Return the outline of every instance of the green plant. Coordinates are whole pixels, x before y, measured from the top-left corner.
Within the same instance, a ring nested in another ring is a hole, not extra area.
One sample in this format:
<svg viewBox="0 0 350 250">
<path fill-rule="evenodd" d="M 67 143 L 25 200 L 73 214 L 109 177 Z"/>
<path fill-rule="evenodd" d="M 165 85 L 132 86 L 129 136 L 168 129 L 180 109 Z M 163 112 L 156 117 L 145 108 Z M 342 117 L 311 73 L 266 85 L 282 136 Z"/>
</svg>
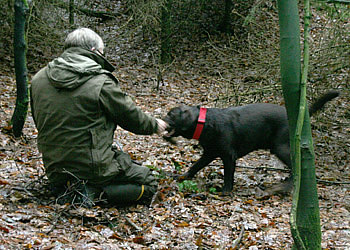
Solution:
<svg viewBox="0 0 350 250">
<path fill-rule="evenodd" d="M 182 167 L 181 163 L 177 162 L 176 160 L 172 159 L 172 161 L 174 165 L 176 171 L 181 172 L 182 168 Z"/>
<path fill-rule="evenodd" d="M 163 170 L 152 165 L 147 165 L 145 166 L 152 170 L 157 172 L 158 174 L 159 175 L 154 175 L 159 179 L 164 179 L 166 176 L 166 174 Z"/>
<path fill-rule="evenodd" d="M 190 180 L 186 180 L 180 183 L 178 183 L 179 191 L 182 192 L 188 192 L 195 193 L 199 192 L 199 189 L 196 182 Z"/>
</svg>

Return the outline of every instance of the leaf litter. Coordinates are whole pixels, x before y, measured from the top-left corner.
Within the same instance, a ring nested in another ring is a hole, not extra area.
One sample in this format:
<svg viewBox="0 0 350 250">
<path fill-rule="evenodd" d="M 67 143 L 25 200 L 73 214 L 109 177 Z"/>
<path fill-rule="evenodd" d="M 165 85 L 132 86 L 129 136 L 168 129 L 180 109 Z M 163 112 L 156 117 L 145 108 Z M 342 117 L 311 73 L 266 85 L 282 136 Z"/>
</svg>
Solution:
<svg viewBox="0 0 350 250">
<path fill-rule="evenodd" d="M 182 172 L 200 157 L 201 150 L 195 141 L 178 138 L 178 146 L 171 145 L 157 136 L 137 136 L 118 127 L 115 138 L 133 158 L 147 166 L 153 166 L 160 178 L 158 191 L 151 206 L 135 205 L 128 207 L 95 206 L 89 209 L 68 204 L 58 205 L 48 189 L 41 156 L 36 147 L 37 133 L 30 112 L 25 125 L 23 138 L 15 139 L 10 135 L 8 122 L 11 118 L 15 103 L 15 83 L 13 70 L 5 70 L 0 77 L 0 157 L 0 249 L 83 249 L 251 249 L 291 249 L 292 239 L 289 226 L 289 216 L 291 205 L 291 196 L 255 197 L 261 185 L 266 186 L 279 182 L 287 175 L 282 164 L 273 156 L 263 151 L 256 152 L 238 160 L 233 195 L 229 197 L 222 197 L 217 192 L 223 183 L 223 169 L 220 161 L 215 161 L 199 173 L 193 181 L 197 188 L 182 189 L 173 179 L 165 177 L 162 172 L 175 173 Z M 218 107 L 256 101 L 256 96 L 244 97 L 244 86 L 239 100 L 220 99 L 230 93 L 220 75 L 216 77 L 205 73 L 208 68 L 220 71 L 217 65 L 208 66 L 208 61 L 215 62 L 210 55 L 203 56 L 200 48 L 193 49 L 193 54 L 187 52 L 188 61 L 182 61 L 171 71 L 164 75 L 159 91 L 156 90 L 156 70 L 128 60 L 128 55 L 140 54 L 141 62 L 148 62 L 143 48 L 122 39 L 119 46 L 125 52 L 116 74 L 125 90 L 143 110 L 158 117 L 164 116 L 169 109 L 178 105 L 204 105 L 208 107 Z M 317 175 L 321 180 L 350 183 L 349 152 L 343 145 L 349 146 L 349 118 L 344 115 L 350 101 L 343 96 L 335 101 L 314 123 L 314 131 Z M 337 185 L 325 182 L 318 184 L 323 249 L 350 249 L 350 193 L 348 184 Z M 251 80 L 241 72 L 251 63 L 249 58 L 242 60 L 242 67 L 231 73 L 232 81 L 240 83 Z M 277 103 L 282 103 L 282 92 L 273 92 L 260 98 Z M 207 47 L 220 46 L 217 41 L 212 41 Z M 196 67 L 196 57 L 203 68 Z M 253 78 L 258 71 L 251 70 Z"/>
</svg>

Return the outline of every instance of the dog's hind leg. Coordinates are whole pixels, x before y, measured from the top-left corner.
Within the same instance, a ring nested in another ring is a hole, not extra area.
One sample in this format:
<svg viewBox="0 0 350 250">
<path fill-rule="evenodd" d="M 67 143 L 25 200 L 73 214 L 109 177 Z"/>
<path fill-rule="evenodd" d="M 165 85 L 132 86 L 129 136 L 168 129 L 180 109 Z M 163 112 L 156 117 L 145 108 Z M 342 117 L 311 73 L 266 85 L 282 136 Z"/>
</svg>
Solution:
<svg viewBox="0 0 350 250">
<path fill-rule="evenodd" d="M 290 170 L 291 170 L 291 163 L 290 152 L 289 141 L 288 143 L 284 143 L 279 145 L 273 150 L 271 150 L 271 153 L 275 154 L 285 165 L 287 165 Z"/>
<path fill-rule="evenodd" d="M 290 171 L 292 171 L 290 153 L 289 141 L 285 143 L 282 143 L 276 147 L 274 148 L 276 149 L 270 151 L 275 154 L 283 163 L 287 165 Z M 293 186 L 293 182 L 292 175 L 286 179 L 286 180 L 281 183 L 274 185 L 270 187 L 265 191 L 272 195 L 280 193 L 281 194 L 286 193 L 290 193 L 290 190 L 291 192 Z"/>
<path fill-rule="evenodd" d="M 177 178 L 177 180 L 185 180 L 192 179 L 198 171 L 199 171 L 213 161 L 213 160 L 217 157 L 211 154 L 205 152 L 207 151 L 204 151 L 204 152 L 200 159 L 192 165 L 188 171 L 182 175 Z"/>
<path fill-rule="evenodd" d="M 224 184 L 223 189 L 222 191 L 223 195 L 227 195 L 231 192 L 233 188 L 234 176 L 236 164 L 236 158 L 235 154 L 228 154 L 224 156 L 221 156 L 221 158 L 224 164 Z"/>
</svg>

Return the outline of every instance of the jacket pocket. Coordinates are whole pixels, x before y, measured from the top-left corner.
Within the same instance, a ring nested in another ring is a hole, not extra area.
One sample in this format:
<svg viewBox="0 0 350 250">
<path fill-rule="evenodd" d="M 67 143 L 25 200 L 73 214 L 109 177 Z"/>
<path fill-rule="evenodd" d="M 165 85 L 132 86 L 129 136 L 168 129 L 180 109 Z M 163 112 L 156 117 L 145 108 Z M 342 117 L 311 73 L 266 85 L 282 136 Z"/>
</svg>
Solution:
<svg viewBox="0 0 350 250">
<path fill-rule="evenodd" d="M 99 151 L 98 142 L 98 136 L 95 129 L 90 129 L 89 131 L 91 138 L 91 144 L 90 148 L 91 152 L 91 164 L 93 169 L 92 170 L 94 174 L 100 175 L 100 166 L 101 156 Z"/>
</svg>

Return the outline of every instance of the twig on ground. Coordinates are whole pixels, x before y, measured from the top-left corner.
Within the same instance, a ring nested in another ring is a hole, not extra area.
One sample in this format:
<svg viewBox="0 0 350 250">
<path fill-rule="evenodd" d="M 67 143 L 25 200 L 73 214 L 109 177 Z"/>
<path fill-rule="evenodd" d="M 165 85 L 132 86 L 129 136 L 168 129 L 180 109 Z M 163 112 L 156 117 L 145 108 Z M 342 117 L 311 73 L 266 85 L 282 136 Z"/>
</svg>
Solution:
<svg viewBox="0 0 350 250">
<path fill-rule="evenodd" d="M 153 196 L 149 207 L 151 208 L 149 209 L 154 208 L 152 207 L 156 204 L 155 203 L 158 199 L 159 191 L 157 191 Z"/>
<path fill-rule="evenodd" d="M 241 230 L 239 235 L 237 239 L 234 240 L 232 245 L 231 248 L 233 249 L 237 249 L 237 248 L 241 241 L 243 237 L 244 233 L 244 226 L 242 223 L 241 228 Z"/>
<path fill-rule="evenodd" d="M 64 173 L 68 174 L 72 176 L 77 180 L 73 182 L 69 182 L 68 186 L 65 190 L 63 194 L 57 197 L 56 202 L 57 204 L 60 199 L 72 194 L 74 195 L 72 200 L 70 201 L 73 206 L 79 205 L 79 207 L 85 207 L 89 208 L 95 205 L 95 204 L 94 200 L 89 197 L 89 194 L 87 190 L 81 190 L 88 188 L 86 187 L 87 181 L 82 180 L 78 177 L 72 173 L 64 169 L 63 173 Z M 77 202 L 74 201 L 77 199 Z"/>
<path fill-rule="evenodd" d="M 288 173 L 291 171 L 287 169 L 278 168 L 262 167 L 254 167 L 246 166 L 238 165 L 235 167 L 240 168 L 244 168 L 249 169 L 260 170 L 277 171 L 279 171 Z M 218 164 L 210 164 L 207 166 L 221 166 Z"/>
<path fill-rule="evenodd" d="M 276 168 L 264 167 L 255 167 L 243 166 L 237 165 L 238 168 L 244 168 L 249 169 L 262 170 L 275 171 L 279 171 L 288 173 L 291 171 L 287 169 Z"/>
<path fill-rule="evenodd" d="M 124 216 L 125 220 L 134 228 L 138 231 L 143 231 L 141 230 L 143 229 L 138 226 L 128 218 L 129 217 Z"/>
<path fill-rule="evenodd" d="M 58 222 L 59 218 L 61 218 L 62 214 L 71 208 L 72 205 L 67 205 L 69 206 L 66 206 L 62 209 L 59 211 L 58 210 L 58 214 L 55 217 L 53 221 L 54 222 L 51 222 L 52 225 L 50 229 L 46 231 L 43 232 L 47 235 L 51 233 L 55 228 Z"/>
<path fill-rule="evenodd" d="M 325 180 L 317 179 L 318 184 L 319 183 L 333 185 L 331 184 L 340 185 L 350 185 L 350 182 L 345 182 L 333 181 L 329 181 Z"/>
</svg>

